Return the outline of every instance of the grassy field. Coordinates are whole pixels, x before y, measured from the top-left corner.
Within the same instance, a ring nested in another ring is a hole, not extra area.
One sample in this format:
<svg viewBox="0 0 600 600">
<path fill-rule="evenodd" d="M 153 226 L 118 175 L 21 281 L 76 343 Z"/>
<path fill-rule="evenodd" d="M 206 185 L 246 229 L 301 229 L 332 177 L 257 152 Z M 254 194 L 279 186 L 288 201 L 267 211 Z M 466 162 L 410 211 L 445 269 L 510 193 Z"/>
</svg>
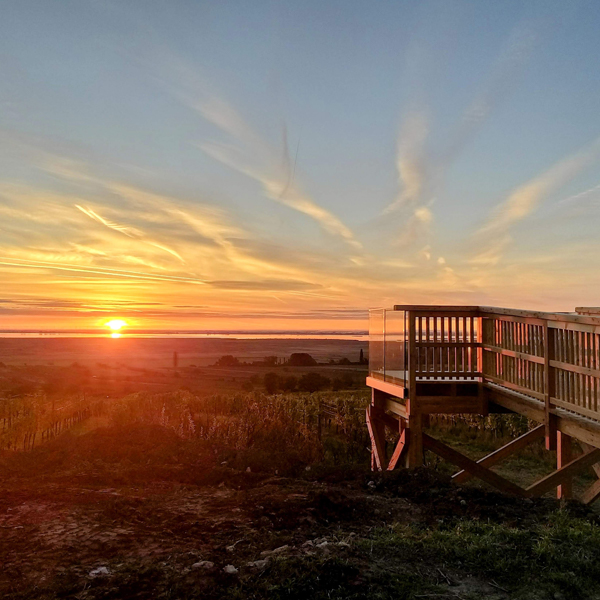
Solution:
<svg viewBox="0 0 600 600">
<path fill-rule="evenodd" d="M 196 367 L 187 367 L 157 391 L 146 388 L 100 390 L 87 388 L 96 370 L 90 366 L 5 365 L 0 373 L 5 440 L 21 427 L 49 427 L 61 416 L 64 426 L 24 449 L 19 445 L 0 451 L 0 596 L 7 599 L 194 598 L 364 598 L 561 599 L 600 598 L 600 529 L 596 512 L 575 502 L 560 503 L 550 497 L 525 500 L 503 496 L 474 481 L 461 488 L 450 481 L 453 467 L 427 452 L 425 469 L 380 474 L 369 471 L 369 443 L 363 415 L 371 394 L 359 383 L 361 366 L 252 367 L 252 389 L 242 380 L 223 387 L 217 378 L 196 388 L 185 381 L 197 376 Z M 432 418 L 431 433 L 476 459 L 531 427 L 523 417 L 455 417 Z M 498 468 L 502 474 L 523 485 L 553 468 L 553 455 L 534 443 Z M 330 384 L 319 392 L 267 392 L 263 378 L 275 371 L 280 385 L 287 378 L 313 372 L 329 378 Z M 81 419 L 64 423 L 65 416 L 87 408 Z M 335 370 L 348 389 L 332 389 Z M 388 452 L 396 439 L 389 433 Z"/>
</svg>

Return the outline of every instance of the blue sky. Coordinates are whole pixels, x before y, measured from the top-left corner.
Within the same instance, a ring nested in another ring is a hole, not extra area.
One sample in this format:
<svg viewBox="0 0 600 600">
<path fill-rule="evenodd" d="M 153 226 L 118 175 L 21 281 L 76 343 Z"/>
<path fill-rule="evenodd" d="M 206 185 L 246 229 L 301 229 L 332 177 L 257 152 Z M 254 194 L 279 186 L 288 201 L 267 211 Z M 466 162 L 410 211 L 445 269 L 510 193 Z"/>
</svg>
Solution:
<svg viewBox="0 0 600 600">
<path fill-rule="evenodd" d="M 0 31 L 0 274 L 5 283 L 0 302 L 0 327 L 89 326 L 116 315 L 140 325 L 197 329 L 356 329 L 364 327 L 365 308 L 400 303 L 471 303 L 560 310 L 600 303 L 598 226 L 600 222 L 600 37 L 600 5 L 596 2 L 448 2 L 280 2 L 22 1 L 4 5 Z"/>
</svg>

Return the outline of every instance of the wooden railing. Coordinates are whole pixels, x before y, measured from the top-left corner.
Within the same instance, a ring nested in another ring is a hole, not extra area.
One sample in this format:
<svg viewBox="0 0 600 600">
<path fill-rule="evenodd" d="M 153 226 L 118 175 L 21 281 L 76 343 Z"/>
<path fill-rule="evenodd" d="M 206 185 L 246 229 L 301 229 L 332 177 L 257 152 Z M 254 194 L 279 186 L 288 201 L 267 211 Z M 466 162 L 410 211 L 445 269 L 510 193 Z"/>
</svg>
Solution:
<svg viewBox="0 0 600 600">
<path fill-rule="evenodd" d="M 484 307 L 401 305 L 393 309 L 405 312 L 407 369 L 405 386 L 409 387 L 419 381 L 452 381 L 463 380 L 494 384 L 526 395 L 544 403 L 548 416 L 557 409 L 566 410 L 600 422 L 600 315 L 565 313 L 551 313 Z M 372 377 L 381 377 L 372 370 Z M 385 345 L 385 332 L 382 339 Z"/>
<path fill-rule="evenodd" d="M 480 346 L 479 339 L 480 319 L 476 312 L 468 308 L 462 309 L 458 306 L 457 310 L 440 310 L 432 314 L 415 310 L 410 312 L 409 328 L 414 327 L 414 345 L 415 359 L 413 363 L 416 377 L 420 379 L 449 380 L 463 379 L 474 380 L 480 376 Z"/>
<path fill-rule="evenodd" d="M 542 320 L 506 315 L 491 314 L 482 319 L 483 373 L 484 379 L 526 394 L 543 401 L 546 393 L 545 353 L 546 349 L 546 322 Z"/>
<path fill-rule="evenodd" d="M 594 419 L 600 419 L 600 413 L 598 406 L 600 379 L 600 362 L 599 358 L 600 340 L 600 327 L 591 327 L 581 324 L 574 327 L 572 323 L 568 328 L 553 323 L 549 328 L 549 346 L 551 350 L 549 365 L 554 374 L 551 379 L 550 400 L 552 404 Z"/>
</svg>

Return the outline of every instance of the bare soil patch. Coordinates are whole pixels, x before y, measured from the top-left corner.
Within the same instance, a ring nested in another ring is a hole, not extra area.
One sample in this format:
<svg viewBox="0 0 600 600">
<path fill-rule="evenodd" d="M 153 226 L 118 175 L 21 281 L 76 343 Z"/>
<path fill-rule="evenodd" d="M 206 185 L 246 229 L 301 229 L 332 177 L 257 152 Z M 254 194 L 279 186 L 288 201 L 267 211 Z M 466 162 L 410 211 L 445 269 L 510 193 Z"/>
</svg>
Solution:
<svg viewBox="0 0 600 600">
<path fill-rule="evenodd" d="M 209 447 L 180 440 L 172 431 L 156 426 L 100 429 L 76 438 L 67 434 L 32 452 L 0 456 L 0 561 L 0 596 L 6 598 L 253 598 L 431 597 L 509 597 L 506 585 L 474 573 L 459 562 L 442 565 L 425 549 L 403 554 L 390 551 L 385 536 L 401 528 L 415 531 L 439 528 L 441 524 L 469 520 L 524 530 L 549 518 L 559 507 L 553 500 L 524 501 L 473 488 L 459 488 L 443 475 L 424 469 L 380 475 L 357 469 L 311 469 L 301 478 L 283 478 L 272 473 L 230 469 Z M 574 504 L 566 509 L 573 517 L 591 522 L 595 518 L 584 508 Z"/>
</svg>

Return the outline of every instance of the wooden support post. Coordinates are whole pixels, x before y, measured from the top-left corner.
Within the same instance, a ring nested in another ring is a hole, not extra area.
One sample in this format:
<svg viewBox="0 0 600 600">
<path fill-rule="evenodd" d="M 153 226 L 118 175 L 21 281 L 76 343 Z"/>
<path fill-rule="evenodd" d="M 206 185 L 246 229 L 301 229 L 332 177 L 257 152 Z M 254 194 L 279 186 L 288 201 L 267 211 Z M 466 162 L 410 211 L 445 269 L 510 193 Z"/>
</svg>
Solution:
<svg viewBox="0 0 600 600">
<path fill-rule="evenodd" d="M 423 433 L 422 432 L 422 415 L 418 414 L 411 414 L 407 420 L 408 440 L 407 457 L 406 464 L 407 468 L 415 468 L 423 465 L 424 461 Z"/>
<path fill-rule="evenodd" d="M 572 461 L 572 438 L 558 430 L 557 433 L 557 469 L 560 470 Z M 557 498 L 561 499 L 572 498 L 572 477 L 567 477 L 561 484 L 557 486 Z"/>
<path fill-rule="evenodd" d="M 544 437 L 545 431 L 545 425 L 538 426 L 481 459 L 476 463 L 488 468 L 501 461 L 516 452 L 524 448 L 531 443 Z M 463 483 L 469 480 L 473 475 L 467 471 L 463 470 L 455 474 L 452 479 L 458 483 Z"/>
<path fill-rule="evenodd" d="M 551 361 L 555 359 L 555 352 L 554 333 L 548 325 L 547 319 L 544 323 L 544 356 L 545 360 L 544 369 L 545 391 L 544 397 L 545 403 L 545 437 L 547 450 L 556 450 L 557 434 L 557 420 L 556 415 L 551 412 L 551 398 L 555 396 L 555 368 L 550 366 Z"/>
<path fill-rule="evenodd" d="M 422 466 L 424 462 L 423 449 L 422 417 L 418 405 L 416 379 L 417 359 L 415 315 L 414 311 L 407 311 L 408 327 L 407 335 L 408 337 L 408 366 L 409 370 L 408 379 L 408 398 L 406 403 L 408 416 L 406 426 L 409 432 L 406 463 L 407 468 L 413 468 Z"/>
</svg>

